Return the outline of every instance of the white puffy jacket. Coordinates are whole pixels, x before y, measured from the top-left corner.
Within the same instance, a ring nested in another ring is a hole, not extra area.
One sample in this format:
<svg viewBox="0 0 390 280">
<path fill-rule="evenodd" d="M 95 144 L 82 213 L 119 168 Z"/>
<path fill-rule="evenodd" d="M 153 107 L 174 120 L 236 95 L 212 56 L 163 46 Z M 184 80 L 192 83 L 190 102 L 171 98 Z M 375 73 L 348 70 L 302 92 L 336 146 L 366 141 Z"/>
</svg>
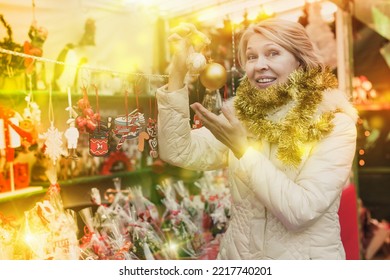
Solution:
<svg viewBox="0 0 390 280">
<path fill-rule="evenodd" d="M 157 91 L 158 109 L 158 130 L 159 152 L 161 159 L 171 164 L 188 169 L 208 170 L 228 167 L 229 173 L 229 181 L 232 197 L 232 216 L 227 230 L 222 239 L 218 258 L 223 259 L 345 259 L 345 253 L 340 237 L 340 228 L 338 216 L 339 203 L 342 189 L 350 178 L 351 169 L 356 147 L 356 126 L 357 114 L 343 93 L 337 90 L 326 91 L 317 113 L 338 109 L 343 111 L 335 114 L 333 131 L 324 139 L 313 145 L 307 145 L 306 153 L 299 168 L 287 168 L 276 157 L 276 146 L 265 142 L 254 148 L 249 148 L 241 158 L 237 159 L 231 151 L 214 137 L 206 128 L 192 130 L 189 123 L 190 119 L 188 91 L 186 87 L 175 92 L 167 92 L 165 86 Z M 279 112 L 271 117 L 275 120 L 282 118 L 289 108 L 287 104 Z M 227 106 L 234 106 L 231 101 Z"/>
</svg>

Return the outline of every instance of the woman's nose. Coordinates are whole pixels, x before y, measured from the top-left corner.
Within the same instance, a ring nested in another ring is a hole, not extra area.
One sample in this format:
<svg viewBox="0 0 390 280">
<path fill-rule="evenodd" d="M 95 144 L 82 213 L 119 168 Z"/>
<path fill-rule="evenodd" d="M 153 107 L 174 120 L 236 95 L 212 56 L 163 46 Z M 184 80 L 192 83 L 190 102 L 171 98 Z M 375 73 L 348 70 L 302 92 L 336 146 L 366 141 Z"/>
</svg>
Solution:
<svg viewBox="0 0 390 280">
<path fill-rule="evenodd" d="M 264 70 L 268 69 L 269 65 L 268 67 L 268 63 L 266 59 L 267 58 L 262 57 L 258 57 L 258 58 L 255 65 L 255 69 L 258 70 Z"/>
</svg>

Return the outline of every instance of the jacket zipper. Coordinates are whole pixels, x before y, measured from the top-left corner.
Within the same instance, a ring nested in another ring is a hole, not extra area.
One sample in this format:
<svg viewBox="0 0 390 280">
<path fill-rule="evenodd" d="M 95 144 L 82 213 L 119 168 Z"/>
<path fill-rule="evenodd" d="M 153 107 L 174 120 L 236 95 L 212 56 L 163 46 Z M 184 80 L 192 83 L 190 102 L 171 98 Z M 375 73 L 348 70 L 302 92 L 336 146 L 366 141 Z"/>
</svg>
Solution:
<svg viewBox="0 0 390 280">
<path fill-rule="evenodd" d="M 266 239 L 267 223 L 268 219 L 267 214 L 267 209 L 268 208 L 264 207 L 265 211 L 265 220 L 264 227 L 263 242 L 263 257 L 267 256 L 266 255 L 265 247 L 266 243 Z"/>
</svg>

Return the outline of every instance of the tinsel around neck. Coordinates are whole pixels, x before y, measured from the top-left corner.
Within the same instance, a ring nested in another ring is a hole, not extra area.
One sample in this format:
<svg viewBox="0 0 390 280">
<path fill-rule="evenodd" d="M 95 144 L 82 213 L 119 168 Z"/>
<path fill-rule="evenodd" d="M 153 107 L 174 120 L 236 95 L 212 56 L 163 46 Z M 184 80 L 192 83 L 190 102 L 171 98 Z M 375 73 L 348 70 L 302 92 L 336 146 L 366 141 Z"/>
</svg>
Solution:
<svg viewBox="0 0 390 280">
<path fill-rule="evenodd" d="M 332 120 L 335 112 L 327 112 L 323 113 L 317 117 L 314 116 L 323 97 L 323 92 L 328 89 L 337 88 L 337 80 L 334 74 L 327 68 L 325 72 L 319 68 L 305 71 L 301 68 L 291 73 L 287 82 L 279 85 L 274 85 L 264 89 L 259 89 L 251 85 L 248 79 L 244 78 L 237 89 L 235 102 L 234 104 L 238 118 L 245 124 L 248 130 L 253 136 L 259 140 L 264 140 L 278 145 L 277 155 L 278 159 L 286 165 L 297 167 L 302 162 L 303 148 L 304 144 L 317 141 L 321 139 L 330 132 L 333 128 Z M 291 104 L 291 107 L 282 119 L 278 121 L 274 121 L 269 118 L 286 104 Z"/>
</svg>

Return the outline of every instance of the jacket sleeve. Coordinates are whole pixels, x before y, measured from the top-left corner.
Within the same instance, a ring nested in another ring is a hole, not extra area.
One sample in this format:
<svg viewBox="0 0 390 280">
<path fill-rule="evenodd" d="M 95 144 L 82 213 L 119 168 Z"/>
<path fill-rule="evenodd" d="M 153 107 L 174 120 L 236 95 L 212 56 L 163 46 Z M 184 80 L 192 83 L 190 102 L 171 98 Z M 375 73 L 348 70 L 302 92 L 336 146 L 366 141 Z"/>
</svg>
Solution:
<svg viewBox="0 0 390 280">
<path fill-rule="evenodd" d="M 283 171 L 278 169 L 261 153 L 250 148 L 239 161 L 238 166 L 234 172 L 254 193 L 257 198 L 290 230 L 299 230 L 316 221 L 335 201 L 340 195 L 343 187 L 349 178 L 356 147 L 356 127 L 354 121 L 347 114 L 337 113 L 333 121 L 335 125 L 333 130 L 330 134 L 315 145 L 294 181 L 289 178 Z"/>
<path fill-rule="evenodd" d="M 191 129 L 190 123 L 190 119 L 188 91 L 187 86 L 175 92 L 166 92 L 166 86 L 157 90 L 158 112 L 158 141 L 160 158 L 167 163 L 187 169 L 198 170 L 210 170 L 225 167 L 227 163 L 228 152 L 228 148 L 215 138 L 209 130 L 204 127 L 197 129 Z"/>
</svg>

